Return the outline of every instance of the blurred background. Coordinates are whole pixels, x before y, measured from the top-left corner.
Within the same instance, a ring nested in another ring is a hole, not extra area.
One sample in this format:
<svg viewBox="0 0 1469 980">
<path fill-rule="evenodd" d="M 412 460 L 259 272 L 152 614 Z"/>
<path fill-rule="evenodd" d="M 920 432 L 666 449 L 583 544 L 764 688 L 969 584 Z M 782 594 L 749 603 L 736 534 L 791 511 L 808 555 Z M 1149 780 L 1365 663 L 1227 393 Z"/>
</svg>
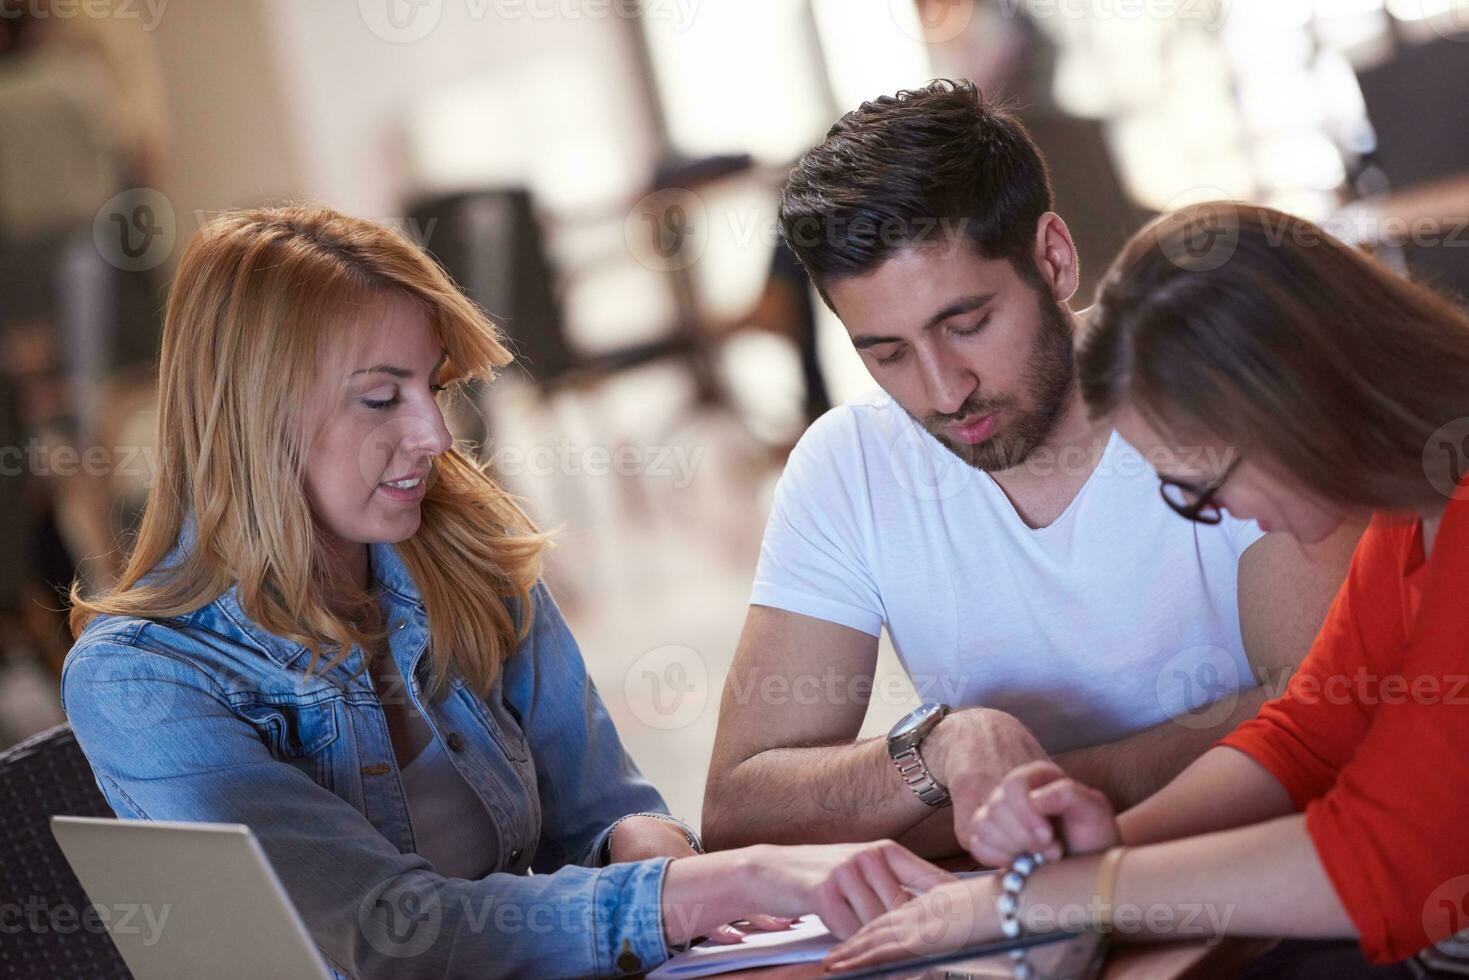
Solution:
<svg viewBox="0 0 1469 980">
<path fill-rule="evenodd" d="M 1469 0 L 0 0 L 0 748 L 61 720 L 55 686 L 66 649 L 65 588 L 77 576 L 94 589 L 113 579 L 151 477 L 153 377 L 165 290 L 181 247 L 222 208 L 310 200 L 392 224 L 418 238 L 509 333 L 522 364 L 460 405 L 453 426 L 561 538 L 547 574 L 629 749 L 678 815 L 697 820 L 720 694 L 743 618 L 769 499 L 785 455 L 810 420 L 873 382 L 776 237 L 773 204 L 786 169 L 841 114 L 865 100 L 938 77 L 970 78 L 1018 111 L 1049 158 L 1061 213 L 1077 239 L 1084 277 L 1079 310 L 1121 242 L 1152 215 L 1204 198 L 1243 198 L 1298 212 L 1457 293 L 1469 286 L 1469 33 Z M 867 733 L 880 732 L 916 701 L 886 643 Z"/>
</svg>

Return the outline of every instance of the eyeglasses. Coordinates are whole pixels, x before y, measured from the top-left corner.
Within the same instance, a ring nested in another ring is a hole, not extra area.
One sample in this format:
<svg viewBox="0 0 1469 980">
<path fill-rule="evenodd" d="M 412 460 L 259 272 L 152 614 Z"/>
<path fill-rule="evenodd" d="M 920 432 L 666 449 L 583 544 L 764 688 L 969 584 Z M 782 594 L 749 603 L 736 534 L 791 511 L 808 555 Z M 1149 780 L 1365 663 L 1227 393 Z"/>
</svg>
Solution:
<svg viewBox="0 0 1469 980">
<path fill-rule="evenodd" d="M 1217 479 L 1210 484 L 1201 486 L 1190 482 L 1161 476 L 1160 493 L 1165 502 L 1174 512 L 1191 521 L 1211 525 L 1219 524 L 1222 520 L 1222 513 L 1214 499 L 1242 459 L 1237 455 Z"/>
</svg>

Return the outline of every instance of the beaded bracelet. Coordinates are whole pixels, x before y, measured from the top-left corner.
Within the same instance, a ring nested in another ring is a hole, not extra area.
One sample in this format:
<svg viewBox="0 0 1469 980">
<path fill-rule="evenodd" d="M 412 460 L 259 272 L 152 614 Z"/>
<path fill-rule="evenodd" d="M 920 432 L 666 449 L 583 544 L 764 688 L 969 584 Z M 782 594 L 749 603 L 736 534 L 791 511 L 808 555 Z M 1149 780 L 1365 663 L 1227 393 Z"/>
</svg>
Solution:
<svg viewBox="0 0 1469 980">
<path fill-rule="evenodd" d="M 1028 854 L 1022 854 L 1013 859 L 1001 879 L 1001 893 L 997 901 L 997 907 L 1002 935 L 1009 940 L 1017 939 L 1022 935 L 1023 929 L 1019 916 L 1021 894 L 1030 876 L 1037 868 L 1045 863 L 1045 857 L 1041 853 L 1033 852 Z"/>
</svg>

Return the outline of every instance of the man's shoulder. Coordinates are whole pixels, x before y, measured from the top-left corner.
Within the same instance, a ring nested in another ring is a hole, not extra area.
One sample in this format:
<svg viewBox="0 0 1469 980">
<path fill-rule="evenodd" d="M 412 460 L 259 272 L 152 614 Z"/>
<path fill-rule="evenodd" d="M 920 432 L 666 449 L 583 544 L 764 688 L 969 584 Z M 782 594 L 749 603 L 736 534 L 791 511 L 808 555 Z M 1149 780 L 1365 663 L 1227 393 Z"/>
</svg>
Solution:
<svg viewBox="0 0 1469 980">
<path fill-rule="evenodd" d="M 822 457 L 829 461 L 834 457 L 840 459 L 851 458 L 866 444 L 885 445 L 905 424 L 912 425 L 911 420 L 891 396 L 879 388 L 849 399 L 832 408 L 811 423 L 796 445 L 792 455 L 812 455 Z"/>
</svg>

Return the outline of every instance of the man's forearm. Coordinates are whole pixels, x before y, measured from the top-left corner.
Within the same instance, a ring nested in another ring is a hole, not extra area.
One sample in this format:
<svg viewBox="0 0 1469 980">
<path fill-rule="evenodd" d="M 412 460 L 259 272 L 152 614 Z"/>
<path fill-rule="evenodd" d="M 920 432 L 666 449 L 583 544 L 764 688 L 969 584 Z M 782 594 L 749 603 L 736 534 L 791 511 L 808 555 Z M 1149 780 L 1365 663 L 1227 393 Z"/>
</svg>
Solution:
<svg viewBox="0 0 1469 980">
<path fill-rule="evenodd" d="M 904 786 L 887 752 L 884 738 L 830 746 L 772 748 L 746 759 L 721 778 L 717 791 L 707 795 L 703 830 L 706 845 L 714 850 L 760 843 L 835 843 L 900 837 L 934 812 Z"/>
<path fill-rule="evenodd" d="M 1216 724 L 1201 727 L 1178 720 L 1166 721 L 1116 742 L 1062 753 L 1054 758 L 1072 777 L 1105 793 L 1119 812 L 1137 804 L 1166 785 L 1213 745 L 1240 724 L 1254 717 L 1268 696 L 1263 686 L 1238 691 L 1237 702 L 1226 718 Z"/>
</svg>

